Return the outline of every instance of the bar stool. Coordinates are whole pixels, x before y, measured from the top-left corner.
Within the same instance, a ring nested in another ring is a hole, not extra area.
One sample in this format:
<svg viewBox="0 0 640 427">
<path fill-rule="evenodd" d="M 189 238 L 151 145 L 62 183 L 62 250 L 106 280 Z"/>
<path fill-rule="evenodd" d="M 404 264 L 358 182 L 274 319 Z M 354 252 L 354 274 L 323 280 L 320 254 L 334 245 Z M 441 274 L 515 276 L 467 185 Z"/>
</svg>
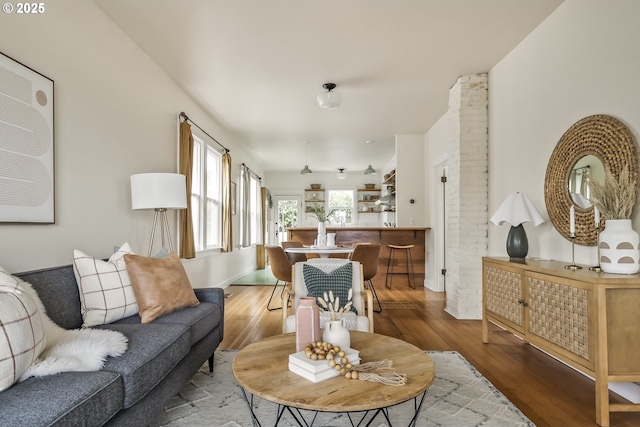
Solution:
<svg viewBox="0 0 640 427">
<path fill-rule="evenodd" d="M 393 274 L 407 274 L 408 279 L 408 283 L 411 288 L 416 289 L 415 282 L 415 277 L 411 252 L 411 248 L 415 245 L 395 245 L 389 244 L 390 252 L 387 268 L 387 275 L 385 279 L 385 286 L 391 290 Z M 396 250 L 404 250 L 407 263 L 407 272 L 393 272 L 393 266 L 394 254 Z"/>
</svg>

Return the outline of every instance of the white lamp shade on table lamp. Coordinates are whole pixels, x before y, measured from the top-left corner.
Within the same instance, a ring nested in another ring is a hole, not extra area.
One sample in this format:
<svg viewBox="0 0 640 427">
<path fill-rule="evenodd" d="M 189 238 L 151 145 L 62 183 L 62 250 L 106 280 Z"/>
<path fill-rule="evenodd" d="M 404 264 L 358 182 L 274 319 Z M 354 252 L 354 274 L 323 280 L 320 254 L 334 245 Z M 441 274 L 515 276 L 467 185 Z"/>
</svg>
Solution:
<svg viewBox="0 0 640 427">
<path fill-rule="evenodd" d="M 511 227 L 506 241 L 507 252 L 512 260 L 517 260 L 524 259 L 528 252 L 528 240 L 522 223 L 527 222 L 532 222 L 536 226 L 545 222 L 543 218 L 529 198 L 523 193 L 517 192 L 509 195 L 503 202 L 490 219 L 491 222 L 499 226 L 505 222 L 511 223 Z"/>
<path fill-rule="evenodd" d="M 143 173 L 131 175 L 131 187 L 132 209 L 137 210 L 170 209 L 184 209 L 187 207 L 186 196 L 186 179 L 184 175 L 173 173 Z"/>
<path fill-rule="evenodd" d="M 512 226 L 516 226 L 526 222 L 532 222 L 536 226 L 537 226 L 545 222 L 543 218 L 529 198 L 523 193 L 518 192 L 516 193 L 509 194 L 491 218 L 489 221 L 497 225 L 500 225 L 505 222 L 509 222 Z"/>
<path fill-rule="evenodd" d="M 167 209 L 187 209 L 186 188 L 186 178 L 184 175 L 175 173 L 143 173 L 130 176 L 131 188 L 132 210 L 155 210 L 153 224 L 149 246 L 148 256 L 150 256 L 152 250 L 155 232 L 159 215 L 161 222 L 162 245 L 165 246 L 165 234 L 168 238 L 169 250 L 173 251 L 173 246 L 166 213 Z"/>
</svg>

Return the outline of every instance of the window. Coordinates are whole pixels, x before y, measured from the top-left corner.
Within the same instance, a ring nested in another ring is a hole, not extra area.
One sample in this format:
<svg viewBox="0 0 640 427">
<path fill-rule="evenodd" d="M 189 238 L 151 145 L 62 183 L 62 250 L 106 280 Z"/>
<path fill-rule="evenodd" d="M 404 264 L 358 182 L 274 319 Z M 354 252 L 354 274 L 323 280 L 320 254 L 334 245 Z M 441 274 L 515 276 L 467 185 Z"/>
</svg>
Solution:
<svg viewBox="0 0 640 427">
<path fill-rule="evenodd" d="M 353 223 L 354 202 L 355 200 L 354 191 L 350 190 L 328 190 L 328 212 L 333 212 L 331 216 L 331 221 L 340 224 L 349 224 Z"/>
<path fill-rule="evenodd" d="M 204 142 L 194 134 L 194 146 L 191 203 L 195 245 L 196 251 L 201 251 L 220 248 L 221 244 L 222 202 L 222 166 L 221 155 L 214 146 Z"/>
</svg>

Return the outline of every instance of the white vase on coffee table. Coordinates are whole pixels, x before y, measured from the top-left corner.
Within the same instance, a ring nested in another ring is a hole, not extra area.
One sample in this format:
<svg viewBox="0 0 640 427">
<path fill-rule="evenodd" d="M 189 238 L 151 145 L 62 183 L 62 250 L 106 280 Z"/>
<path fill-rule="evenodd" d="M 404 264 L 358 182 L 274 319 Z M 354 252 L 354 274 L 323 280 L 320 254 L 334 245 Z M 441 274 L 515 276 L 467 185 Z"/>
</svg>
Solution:
<svg viewBox="0 0 640 427">
<path fill-rule="evenodd" d="M 326 322 L 323 333 L 323 341 L 331 344 L 339 346 L 343 348 L 350 348 L 350 335 L 349 330 L 345 327 L 342 319 L 338 320 Z"/>
</svg>

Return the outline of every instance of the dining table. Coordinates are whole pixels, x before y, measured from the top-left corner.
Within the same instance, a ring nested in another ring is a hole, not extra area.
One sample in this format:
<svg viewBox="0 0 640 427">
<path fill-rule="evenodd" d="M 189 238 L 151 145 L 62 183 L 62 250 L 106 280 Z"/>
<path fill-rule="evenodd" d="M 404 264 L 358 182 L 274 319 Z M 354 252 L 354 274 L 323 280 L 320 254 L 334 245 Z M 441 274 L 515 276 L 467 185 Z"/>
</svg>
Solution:
<svg viewBox="0 0 640 427">
<path fill-rule="evenodd" d="M 297 247 L 289 248 L 285 249 L 285 252 L 290 253 L 315 254 L 319 255 L 322 258 L 327 258 L 333 254 L 349 254 L 353 253 L 354 249 L 353 247 L 327 246 L 307 246 L 303 247 Z"/>
</svg>

